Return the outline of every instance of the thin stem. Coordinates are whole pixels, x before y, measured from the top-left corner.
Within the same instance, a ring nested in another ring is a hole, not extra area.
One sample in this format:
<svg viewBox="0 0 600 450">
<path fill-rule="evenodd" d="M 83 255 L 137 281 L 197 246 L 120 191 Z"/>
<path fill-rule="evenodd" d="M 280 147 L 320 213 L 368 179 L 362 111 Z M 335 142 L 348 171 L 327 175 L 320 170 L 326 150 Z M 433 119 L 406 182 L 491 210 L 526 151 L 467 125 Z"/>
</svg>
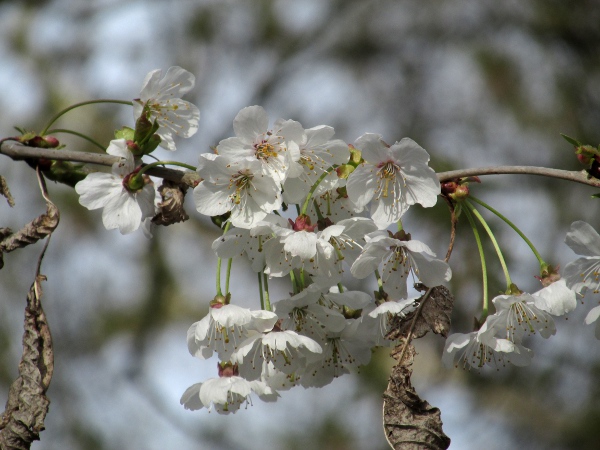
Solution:
<svg viewBox="0 0 600 450">
<path fill-rule="evenodd" d="M 222 295 L 222 294 L 220 282 L 220 276 L 221 272 L 222 258 L 218 257 L 217 260 L 216 280 L 216 287 L 217 295 L 223 296 Z"/>
<path fill-rule="evenodd" d="M 383 282 L 379 272 L 378 269 L 375 269 L 374 274 L 376 278 L 378 286 L 378 289 L 379 293 L 383 295 L 384 293 L 383 286 Z"/>
<path fill-rule="evenodd" d="M 217 295 L 222 295 L 221 286 L 220 281 L 221 283 L 221 272 L 222 258 L 218 257 L 217 260 L 216 283 L 216 287 Z M 229 229 L 231 224 L 232 223 L 228 222 L 227 222 L 225 226 L 223 232 L 224 236 Z M 228 287 L 229 282 L 228 284 L 229 271 L 228 270 L 226 293 L 228 293 L 229 292 Z M 229 265 L 229 270 L 230 268 L 230 263 Z"/>
<path fill-rule="evenodd" d="M 90 137 L 81 133 L 77 132 L 73 130 L 65 129 L 60 129 L 56 128 L 58 129 L 53 129 L 48 131 L 47 133 L 49 134 L 62 133 L 66 133 L 70 134 L 75 135 L 84 139 L 93 144 L 99 148 L 103 151 L 107 149 L 99 143 Z"/>
<path fill-rule="evenodd" d="M 91 104 L 104 103 L 111 103 L 122 104 L 132 106 L 132 101 L 127 101 L 111 99 L 96 99 L 98 100 L 93 100 L 77 103 L 66 108 L 60 111 L 56 114 L 50 120 L 43 129 L 40 134 L 42 136 L 46 135 L 48 130 L 55 121 L 59 119 L 62 115 L 76 108 L 87 105 Z"/>
<path fill-rule="evenodd" d="M 458 221 L 458 216 L 456 212 L 456 205 L 452 201 L 448 200 L 448 203 L 451 215 L 451 228 L 450 241 L 448 247 L 447 254 L 446 252 L 445 262 L 448 262 L 451 256 L 454 246 L 456 238 L 456 233 Z"/>
<path fill-rule="evenodd" d="M 507 285 L 507 291 L 509 291 L 512 283 L 506 263 L 501 250 L 495 237 L 492 231 L 485 220 L 469 201 L 466 200 L 462 203 L 467 206 L 470 211 L 479 221 L 482 225 L 486 231 L 494 247 L 498 257 L 503 270 Z"/>
<path fill-rule="evenodd" d="M 339 166 L 337 165 L 333 165 L 326 170 L 324 172 L 317 180 L 311 188 L 304 202 L 301 210 L 301 214 L 306 214 L 307 209 L 311 199 L 315 191 L 324 178 L 336 168 Z"/>
<path fill-rule="evenodd" d="M 303 268 L 301 268 L 300 271 L 300 290 L 304 290 L 306 286 L 305 276 L 305 272 Z"/>
<path fill-rule="evenodd" d="M 263 276 L 262 272 L 259 272 L 257 273 L 258 277 L 259 291 L 260 295 L 260 299 L 261 309 L 264 310 L 265 308 L 264 300 L 263 281 Z"/>
<path fill-rule="evenodd" d="M 227 295 L 229 293 L 230 279 L 231 270 L 233 258 L 229 258 L 228 261 L 228 263 L 226 275 L 226 282 L 225 289 Z"/>
<path fill-rule="evenodd" d="M 501 219 L 508 225 L 522 238 L 532 251 L 539 262 L 541 267 L 547 265 L 533 244 L 515 224 L 502 214 L 498 211 L 486 203 L 479 199 L 473 196 L 469 196 L 469 199 L 479 204 L 497 216 Z"/>
<path fill-rule="evenodd" d="M 155 167 L 169 165 L 182 167 L 196 172 L 197 168 L 196 167 L 183 163 L 176 161 L 157 161 L 146 165 L 140 170 L 138 174 L 141 175 L 147 171 Z"/>
<path fill-rule="evenodd" d="M 264 293 L 264 305 L 263 309 L 267 310 L 268 311 L 272 311 L 269 294 L 268 279 L 268 275 L 263 273 Z"/>
<path fill-rule="evenodd" d="M 300 292 L 294 271 L 293 268 L 289 273 L 290 279 L 292 284 L 293 292 L 294 295 Z"/>
<path fill-rule="evenodd" d="M 481 321 L 485 320 L 488 314 L 489 308 L 488 283 L 488 279 L 487 266 L 485 258 L 485 254 L 479 233 L 475 222 L 470 211 L 467 207 L 464 212 L 471 226 L 476 242 L 480 258 L 482 270 L 483 298 L 482 313 L 482 317 Z"/>
</svg>

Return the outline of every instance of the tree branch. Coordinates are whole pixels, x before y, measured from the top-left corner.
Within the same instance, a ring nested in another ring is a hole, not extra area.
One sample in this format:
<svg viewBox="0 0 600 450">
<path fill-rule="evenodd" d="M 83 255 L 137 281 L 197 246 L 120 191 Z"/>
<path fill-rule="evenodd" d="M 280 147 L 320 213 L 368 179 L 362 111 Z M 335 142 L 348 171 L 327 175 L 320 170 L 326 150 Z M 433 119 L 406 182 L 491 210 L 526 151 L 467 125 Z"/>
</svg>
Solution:
<svg viewBox="0 0 600 450">
<path fill-rule="evenodd" d="M 505 174 L 535 175 L 566 180 L 595 187 L 600 187 L 600 180 L 591 177 L 584 171 L 573 171 L 533 166 L 497 166 L 495 167 L 469 168 L 437 173 L 438 179 L 442 182 L 457 178 L 486 175 Z M 67 150 L 46 149 L 26 146 L 14 141 L 3 141 L 0 149 L 0 153 L 4 154 L 15 160 L 21 160 L 31 158 L 44 158 L 48 159 L 87 163 L 99 165 L 110 166 L 119 160 L 118 157 L 106 154 L 89 153 Z M 149 170 L 148 174 L 194 187 L 202 180 L 197 173 L 157 167 Z"/>
<path fill-rule="evenodd" d="M 14 160 L 22 160 L 32 158 L 43 158 L 53 160 L 57 160 L 86 163 L 107 166 L 111 166 L 122 158 L 106 154 L 81 152 L 63 149 L 59 150 L 34 147 L 29 147 L 14 141 L 3 141 L 0 147 L 0 153 L 4 154 Z M 202 180 L 197 173 L 192 171 L 183 171 L 159 167 L 155 167 L 148 170 L 147 174 L 163 178 L 172 181 L 185 184 L 193 188 Z"/>
<path fill-rule="evenodd" d="M 600 180 L 590 177 L 584 170 L 580 171 L 569 171 L 557 169 L 533 166 L 498 166 L 494 167 L 472 168 L 437 173 L 439 179 L 441 183 L 453 179 L 474 176 L 486 175 L 503 174 L 535 175 L 561 179 L 575 182 L 595 187 L 600 187 Z"/>
</svg>

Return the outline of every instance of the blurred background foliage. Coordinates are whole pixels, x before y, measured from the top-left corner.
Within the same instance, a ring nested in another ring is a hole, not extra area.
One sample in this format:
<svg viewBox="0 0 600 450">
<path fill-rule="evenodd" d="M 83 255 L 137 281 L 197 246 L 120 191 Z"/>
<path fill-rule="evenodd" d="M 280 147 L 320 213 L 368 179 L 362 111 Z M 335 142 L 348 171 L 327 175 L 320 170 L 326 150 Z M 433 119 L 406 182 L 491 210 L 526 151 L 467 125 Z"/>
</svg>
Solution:
<svg viewBox="0 0 600 450">
<path fill-rule="evenodd" d="M 177 159 L 195 165 L 198 155 L 232 134 L 232 119 L 241 107 L 260 103 L 271 116 L 298 119 L 306 128 L 322 124 L 335 126 L 336 136 L 350 143 L 365 132 L 380 133 L 389 143 L 408 135 L 428 150 L 435 170 L 502 164 L 527 164 L 579 170 L 570 146 L 559 137 L 561 132 L 595 146 L 600 140 L 600 5 L 597 1 L 524 0 L 378 0 L 232 0 L 178 1 L 86 0 L 2 1 L 0 7 L 0 136 L 14 135 L 13 125 L 40 130 L 51 115 L 70 104 L 92 98 L 136 98 L 147 71 L 179 64 L 197 76 L 196 88 L 186 98 L 199 106 L 202 115 L 199 134 L 178 144 Z M 99 213 L 81 208 L 72 189 L 52 183 L 49 193 L 61 211 L 61 221 L 41 270 L 48 276 L 43 301 L 54 337 L 56 370 L 49 393 L 52 403 L 41 440 L 34 449 L 386 449 L 381 427 L 381 400 L 391 362 L 386 351 L 376 351 L 373 362 L 357 376 L 342 378 L 324 389 L 286 392 L 276 404 L 256 404 L 230 417 L 182 410 L 178 398 L 189 385 L 215 375 L 215 361 L 201 362 L 189 357 L 185 343 L 186 328 L 205 314 L 207 302 L 213 297 L 215 260 L 209 246 L 219 230 L 196 213 L 188 197 L 189 222 L 158 230 L 151 241 L 138 234 L 126 236 L 102 228 Z M 445 430 L 456 449 L 596 449 L 600 436 L 600 351 L 592 329 L 581 322 L 594 299 L 589 299 L 567 319 L 557 319 L 558 334 L 548 341 L 532 338 L 529 343 L 537 352 L 531 367 L 478 373 L 444 369 L 439 362 L 444 340 L 434 335 L 421 341 L 413 382 L 421 396 L 441 409 Z M 549 262 L 564 265 L 575 256 L 562 242 L 570 222 L 580 218 L 598 227 L 596 201 L 588 187 L 532 177 L 495 176 L 472 188 L 473 193 L 507 214 L 528 234 Z M 4 403 L 20 357 L 23 305 L 41 248 L 39 244 L 6 256 L 0 279 L 0 402 Z M 481 298 L 479 261 L 468 228 L 462 222 L 453 256 L 454 332 L 469 332 Z M 32 169 L 2 156 L 0 173 L 7 178 L 17 204 L 14 209 L 0 201 L 1 225 L 17 229 L 45 210 Z M 133 124 L 131 109 L 111 105 L 86 107 L 66 115 L 56 126 L 78 130 L 107 145 L 115 128 Z M 433 210 L 412 209 L 406 219 L 406 230 L 444 256 L 449 237 L 448 212 L 441 201 Z M 536 261 L 514 234 L 493 219 L 516 283 L 524 290 L 538 290 Z M 233 302 L 257 307 L 253 276 L 238 262 L 234 265 Z M 65 134 L 58 136 L 70 149 L 97 151 L 87 143 Z M 487 257 L 496 274 L 491 284 L 492 296 L 503 288 L 500 269 Z M 274 282 L 275 298 L 286 293 L 286 285 Z"/>
</svg>

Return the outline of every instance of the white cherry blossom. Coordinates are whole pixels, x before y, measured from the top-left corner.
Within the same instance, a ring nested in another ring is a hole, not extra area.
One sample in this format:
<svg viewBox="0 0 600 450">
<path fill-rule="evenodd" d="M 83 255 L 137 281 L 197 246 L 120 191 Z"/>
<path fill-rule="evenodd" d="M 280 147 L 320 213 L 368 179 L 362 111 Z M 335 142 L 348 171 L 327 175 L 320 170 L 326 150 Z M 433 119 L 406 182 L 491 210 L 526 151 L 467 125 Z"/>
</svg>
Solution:
<svg viewBox="0 0 600 450">
<path fill-rule="evenodd" d="M 293 204 L 301 203 L 316 181 L 333 165 L 340 165 L 347 162 L 350 155 L 347 144 L 340 140 L 332 140 L 334 129 L 328 126 L 323 125 L 305 130 L 302 139 L 298 142 L 300 157 L 298 161 L 303 170 L 296 176 L 287 178 L 284 184 L 283 198 L 286 203 Z M 312 197 L 318 196 L 326 191 L 337 187 L 339 179 L 333 170 L 320 183 Z"/>
<path fill-rule="evenodd" d="M 284 182 L 288 175 L 297 176 L 302 172 L 302 167 L 298 162 L 300 155 L 298 143 L 303 140 L 304 131 L 300 123 L 290 120 L 285 121 L 281 120 L 276 122 L 273 130 L 268 129 L 269 120 L 266 112 L 261 106 L 251 106 L 242 109 L 234 119 L 233 126 L 236 137 L 232 137 L 222 140 L 217 147 L 218 154 L 229 158 L 232 162 L 247 159 L 260 162 L 260 167 L 264 174 L 270 177 L 279 184 Z"/>
<path fill-rule="evenodd" d="M 145 109 L 151 120 L 157 120 L 159 127 L 157 133 L 161 138 L 160 146 L 170 150 L 176 150 L 173 135 L 188 138 L 197 133 L 200 113 L 196 106 L 179 98 L 188 92 L 194 87 L 195 79 L 194 75 L 180 67 L 175 66 L 168 69 L 164 77 L 162 79 L 162 70 L 151 71 L 145 78 L 139 99 L 133 101 L 134 117 L 137 121 Z"/>
<path fill-rule="evenodd" d="M 220 376 L 217 378 L 211 378 L 201 383 L 197 383 L 188 388 L 182 396 L 180 402 L 185 409 L 196 410 L 206 407 L 208 409 L 214 408 L 219 414 L 224 414 L 235 413 L 243 403 L 250 404 L 250 394 L 254 392 L 260 396 L 268 398 L 277 395 L 275 391 L 264 382 L 259 380 L 249 381 L 237 375 L 237 366 L 227 363 L 221 365 L 220 362 L 219 367 Z"/>
<path fill-rule="evenodd" d="M 386 230 L 372 232 L 366 236 L 367 242 L 362 252 L 351 267 L 352 274 L 359 279 L 365 278 L 375 271 L 381 263 L 383 267 L 382 277 L 384 290 L 394 298 L 406 298 L 408 294 L 407 285 L 407 278 L 411 273 L 426 286 L 435 287 L 451 279 L 451 269 L 447 263 L 434 257 L 436 256 L 427 245 L 417 240 L 403 240 L 391 237 Z"/>
<path fill-rule="evenodd" d="M 445 345 L 442 358 L 443 364 L 447 367 L 459 367 L 460 364 L 464 369 L 471 368 L 479 369 L 486 365 L 492 365 L 498 369 L 507 363 L 511 363 L 517 366 L 524 366 L 529 365 L 533 356 L 533 352 L 529 349 L 513 342 L 507 339 L 496 338 L 491 331 L 483 327 L 477 332 L 473 332 L 466 334 L 458 333 L 450 335 L 447 339 Z M 453 363 L 458 357 L 458 363 Z"/>
<path fill-rule="evenodd" d="M 238 350 L 231 356 L 231 361 L 239 364 L 240 375 L 249 380 L 255 380 L 260 378 L 263 365 L 263 361 L 272 362 L 273 366 L 280 371 L 287 374 L 292 374 L 305 367 L 307 358 L 322 352 L 321 346 L 312 339 L 289 330 L 275 331 L 250 336 L 240 345 Z"/>
<path fill-rule="evenodd" d="M 188 348 L 191 354 L 201 359 L 211 358 L 215 350 L 222 360 L 228 360 L 231 355 L 248 336 L 250 331 L 264 332 L 271 329 L 277 320 L 277 315 L 269 311 L 259 310 L 254 311 L 231 304 L 223 304 L 212 302 L 207 315 L 201 320 L 191 325 L 187 333 Z"/>
<path fill-rule="evenodd" d="M 347 322 L 345 327 L 338 332 L 328 331 L 322 344 L 323 352 L 315 358 L 306 366 L 300 379 L 300 384 L 305 387 L 321 387 L 330 383 L 336 378 L 344 374 L 356 371 L 360 366 L 368 364 L 372 356 L 371 343 L 365 339 L 358 326 L 360 321 L 352 320 Z"/>
<path fill-rule="evenodd" d="M 280 216 L 273 214 L 268 214 L 261 222 L 252 228 L 252 230 L 241 228 L 232 227 L 222 236 L 218 238 L 213 242 L 212 247 L 218 257 L 223 258 L 233 258 L 245 254 L 251 263 L 251 267 L 254 272 L 261 272 L 265 266 L 265 256 L 264 245 L 268 240 L 272 238 L 270 229 L 265 225 L 260 225 L 264 222 L 276 224 L 283 227 L 287 225 L 287 221 Z"/>
<path fill-rule="evenodd" d="M 565 242 L 574 252 L 582 257 L 566 265 L 564 271 L 564 278 L 568 287 L 577 293 L 584 295 L 588 290 L 596 294 L 600 292 L 600 237 L 593 227 L 587 223 L 582 221 L 576 221 L 571 226 L 570 230 L 567 234 Z"/>
<path fill-rule="evenodd" d="M 262 172 L 262 163 L 256 160 L 240 159 L 234 162 L 223 156 L 216 156 L 208 154 L 201 156 L 201 163 L 198 169 L 200 176 L 204 179 L 194 190 L 194 198 L 197 210 L 201 213 L 210 216 L 216 216 L 231 212 L 230 222 L 237 227 L 249 229 L 265 218 L 267 214 L 281 207 L 282 200 L 279 186 L 273 179 Z"/>
<path fill-rule="evenodd" d="M 434 171 L 428 166 L 429 156 L 427 152 L 411 139 L 405 138 L 391 146 L 387 146 L 382 140 L 381 135 L 366 133 L 357 139 L 354 146 L 361 150 L 364 163 L 360 165 L 349 175 L 346 187 L 350 199 L 356 204 L 357 210 L 361 210 L 371 201 L 370 215 L 381 230 L 392 223 L 397 222 L 411 205 L 418 203 L 425 207 L 434 206 L 440 193 L 440 184 Z"/>
<path fill-rule="evenodd" d="M 339 332 L 345 328 L 346 324 L 346 320 L 340 312 L 323 306 L 320 302 L 325 289 L 314 284 L 299 293 L 289 298 L 280 300 L 274 304 L 274 311 L 280 319 L 280 327 L 283 329 L 289 329 L 310 337 L 318 342 L 322 341 L 329 332 Z"/>
<path fill-rule="evenodd" d="M 80 196 L 79 203 L 90 210 L 103 208 L 102 219 L 105 228 L 110 229 L 118 228 L 121 234 L 128 234 L 138 229 L 145 218 L 153 216 L 155 211 L 155 190 L 149 178 L 144 178 L 144 185 L 140 190 L 132 191 L 126 184 L 129 177 L 136 168 L 133 155 L 127 148 L 125 139 L 118 139 L 110 142 L 106 153 L 124 158 L 113 164 L 111 173 L 97 172 L 91 173 L 75 185 L 75 190 Z"/>
</svg>

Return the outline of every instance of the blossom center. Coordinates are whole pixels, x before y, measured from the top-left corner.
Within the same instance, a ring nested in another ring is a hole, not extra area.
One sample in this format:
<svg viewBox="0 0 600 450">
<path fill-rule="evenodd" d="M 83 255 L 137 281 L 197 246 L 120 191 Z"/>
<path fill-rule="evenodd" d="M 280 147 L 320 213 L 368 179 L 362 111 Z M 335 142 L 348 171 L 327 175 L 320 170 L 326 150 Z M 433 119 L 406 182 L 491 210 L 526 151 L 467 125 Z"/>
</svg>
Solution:
<svg viewBox="0 0 600 450">
<path fill-rule="evenodd" d="M 240 204 L 242 200 L 243 195 L 243 191 L 247 189 L 252 185 L 252 180 L 253 176 L 250 174 L 239 172 L 234 174 L 230 180 L 229 188 L 232 189 L 235 185 L 235 191 L 230 197 L 232 201 L 236 204 Z"/>
<path fill-rule="evenodd" d="M 306 167 L 308 169 L 312 171 L 315 167 L 315 164 L 311 157 L 307 155 L 303 154 L 302 154 L 300 158 L 299 163 Z"/>
<path fill-rule="evenodd" d="M 387 162 L 383 162 L 378 165 L 378 169 L 377 174 L 378 175 L 376 192 L 376 198 L 384 197 L 385 198 L 389 196 L 390 192 L 390 182 L 392 185 L 392 195 L 396 195 L 395 183 L 396 185 L 396 177 L 400 172 L 400 167 L 391 161 Z"/>
<path fill-rule="evenodd" d="M 267 141 L 263 141 L 259 144 L 255 144 L 256 158 L 264 160 L 271 158 L 275 158 L 279 155 L 275 150 L 275 146 Z"/>
</svg>

